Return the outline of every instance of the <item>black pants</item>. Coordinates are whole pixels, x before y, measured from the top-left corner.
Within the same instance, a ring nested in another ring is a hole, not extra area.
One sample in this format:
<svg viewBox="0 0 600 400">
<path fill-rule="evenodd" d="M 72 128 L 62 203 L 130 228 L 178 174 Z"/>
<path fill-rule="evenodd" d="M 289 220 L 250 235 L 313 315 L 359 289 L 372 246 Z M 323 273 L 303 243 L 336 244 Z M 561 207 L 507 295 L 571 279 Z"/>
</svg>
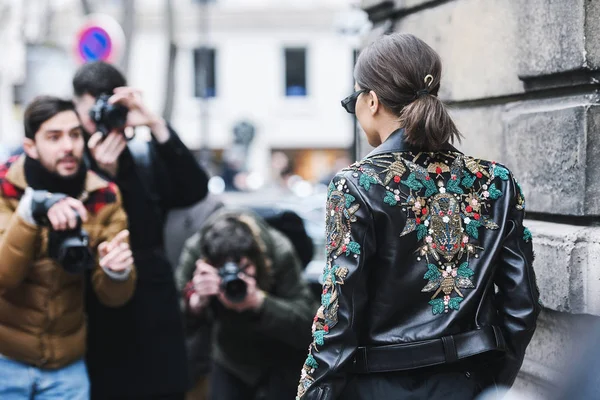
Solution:
<svg viewBox="0 0 600 400">
<path fill-rule="evenodd" d="M 487 370 L 482 369 L 480 365 L 472 360 L 435 367 L 424 368 L 406 371 L 349 375 L 348 383 L 340 397 L 345 400 L 367 400 L 374 399 L 397 400 L 419 400 L 423 399 L 434 400 L 470 400 L 475 399 L 484 389 L 495 387 L 494 381 Z"/>
<path fill-rule="evenodd" d="M 295 398 L 297 387 L 297 379 L 291 379 L 292 374 L 274 372 L 256 386 L 250 386 L 224 368 L 214 363 L 210 374 L 209 395 L 209 400 L 274 400 L 291 399 Z"/>
</svg>

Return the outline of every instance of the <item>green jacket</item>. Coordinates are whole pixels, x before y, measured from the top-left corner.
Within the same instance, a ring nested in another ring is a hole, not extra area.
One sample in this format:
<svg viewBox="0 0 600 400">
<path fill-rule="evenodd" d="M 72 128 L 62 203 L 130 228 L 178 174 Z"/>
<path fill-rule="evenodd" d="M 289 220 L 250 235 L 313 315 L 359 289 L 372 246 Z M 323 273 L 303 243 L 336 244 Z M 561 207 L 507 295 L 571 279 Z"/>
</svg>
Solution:
<svg viewBox="0 0 600 400">
<path fill-rule="evenodd" d="M 301 264 L 290 241 L 280 232 L 268 226 L 266 222 L 256 215 L 248 211 L 234 210 L 222 210 L 208 219 L 204 227 L 187 241 L 182 252 L 176 274 L 177 287 L 181 292 L 193 276 L 196 261 L 201 257 L 201 242 L 203 233 L 219 219 L 225 216 L 240 216 L 251 221 L 268 258 L 271 262 L 272 285 L 267 291 L 267 296 L 260 312 L 248 312 L 238 313 L 227 309 L 215 298 L 202 317 L 213 324 L 213 344 L 212 351 L 214 361 L 231 372 L 250 385 L 255 385 L 272 369 L 282 370 L 289 367 L 290 373 L 296 378 L 298 367 L 302 365 L 307 347 L 310 343 L 312 321 L 318 306 L 301 274 Z"/>
</svg>

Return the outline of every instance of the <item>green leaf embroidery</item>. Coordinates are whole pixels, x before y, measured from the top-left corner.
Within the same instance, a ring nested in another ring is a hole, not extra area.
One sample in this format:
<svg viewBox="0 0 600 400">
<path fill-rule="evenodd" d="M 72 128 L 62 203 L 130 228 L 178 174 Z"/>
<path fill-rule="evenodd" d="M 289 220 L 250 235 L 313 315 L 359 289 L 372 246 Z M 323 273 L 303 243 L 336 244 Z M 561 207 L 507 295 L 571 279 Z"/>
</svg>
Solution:
<svg viewBox="0 0 600 400">
<path fill-rule="evenodd" d="M 312 354 L 309 354 L 304 364 L 312 368 L 317 369 L 319 366 L 317 362 Z"/>
<path fill-rule="evenodd" d="M 313 334 L 313 336 L 317 345 L 322 346 L 324 345 L 324 338 L 327 334 L 327 332 L 323 330 L 316 330 Z"/>
<path fill-rule="evenodd" d="M 454 310 L 458 310 L 461 302 L 463 301 L 463 298 L 461 297 L 454 297 L 450 299 L 448 305 L 449 308 Z"/>
<path fill-rule="evenodd" d="M 428 231 L 427 227 L 425 225 L 421 224 L 417 226 L 417 240 L 421 240 L 427 235 Z"/>
<path fill-rule="evenodd" d="M 456 180 L 450 179 L 447 184 L 447 189 L 450 193 L 451 192 L 458 194 L 463 194 L 464 192 L 459 186 L 460 181 L 457 178 Z"/>
<path fill-rule="evenodd" d="M 372 184 L 377 184 L 377 179 L 367 174 L 363 173 L 360 177 L 359 181 L 359 185 L 363 187 L 365 190 L 369 191 L 371 187 Z"/>
<path fill-rule="evenodd" d="M 345 247 L 347 247 L 346 256 L 350 255 L 350 253 L 358 254 L 359 255 L 361 253 L 360 248 L 361 250 L 360 244 L 356 242 L 351 242 Z"/>
<path fill-rule="evenodd" d="M 438 279 L 441 275 L 441 274 L 438 269 L 434 264 L 428 264 L 428 270 L 425 274 L 423 278 L 427 280 L 434 280 Z"/>
<path fill-rule="evenodd" d="M 345 204 L 345 208 L 349 208 L 356 199 L 355 197 L 349 194 L 345 194 L 346 203 Z"/>
<path fill-rule="evenodd" d="M 434 315 L 441 314 L 443 313 L 445 309 L 443 300 L 441 299 L 432 299 L 434 300 L 429 301 L 429 303 L 432 307 L 432 311 Z"/>
<path fill-rule="evenodd" d="M 438 191 L 436 184 L 433 180 L 421 179 L 421 181 L 426 188 L 425 197 L 429 197 L 439 192 Z"/>
<path fill-rule="evenodd" d="M 327 294 L 322 294 L 321 299 L 321 304 L 325 307 L 329 307 L 331 300 L 331 293 L 325 293 Z"/>
<path fill-rule="evenodd" d="M 465 176 L 462 181 L 462 185 L 467 188 L 471 188 L 477 178 L 475 175 L 468 174 L 465 170 L 464 172 Z"/>
<path fill-rule="evenodd" d="M 466 226 L 466 230 L 468 235 L 475 239 L 478 239 L 478 233 L 479 235 L 478 229 L 481 225 L 482 224 L 475 220 L 471 220 L 469 224 Z"/>
<path fill-rule="evenodd" d="M 416 175 L 413 171 L 406 180 L 400 182 L 403 184 L 413 190 L 420 190 L 424 186 L 416 179 Z"/>
<path fill-rule="evenodd" d="M 385 203 L 391 206 L 396 206 L 398 202 L 395 198 L 395 197 L 394 193 L 388 191 L 384 199 L 384 203 Z"/>
<path fill-rule="evenodd" d="M 335 184 L 332 182 L 334 181 L 330 182 L 328 189 L 328 198 L 331 194 L 336 188 Z"/>
<path fill-rule="evenodd" d="M 498 188 L 497 190 L 496 186 L 494 182 L 489 188 L 488 191 L 491 199 L 498 199 L 503 193 Z"/>
<path fill-rule="evenodd" d="M 529 242 L 532 238 L 532 234 L 530 230 L 529 229 L 525 227 L 524 230 L 523 239 L 525 242 Z"/>
<path fill-rule="evenodd" d="M 509 177 L 509 171 L 505 168 L 497 165 L 494 169 L 494 175 L 506 181 Z"/>
<path fill-rule="evenodd" d="M 474 271 L 468 267 L 468 263 L 467 262 L 463 262 L 459 267 L 457 271 L 457 274 L 460 276 L 468 278 L 474 275 Z"/>
</svg>

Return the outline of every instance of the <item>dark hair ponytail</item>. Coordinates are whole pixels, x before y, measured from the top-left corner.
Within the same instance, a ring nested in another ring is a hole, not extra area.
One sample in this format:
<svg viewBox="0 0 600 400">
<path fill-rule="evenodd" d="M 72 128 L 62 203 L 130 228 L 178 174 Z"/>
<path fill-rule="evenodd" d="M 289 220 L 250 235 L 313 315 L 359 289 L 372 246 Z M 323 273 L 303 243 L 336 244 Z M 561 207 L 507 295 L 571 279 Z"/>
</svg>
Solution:
<svg viewBox="0 0 600 400">
<path fill-rule="evenodd" d="M 420 96 L 403 108 L 400 115 L 400 121 L 405 130 L 405 135 L 407 142 L 418 147 L 434 150 L 439 150 L 443 145 L 449 141 L 460 140 L 460 134 L 453 121 L 449 115 L 442 101 L 435 96 L 430 94 Z"/>
<path fill-rule="evenodd" d="M 460 141 L 461 135 L 438 96 L 442 68 L 440 56 L 427 44 L 413 35 L 396 33 L 381 38 L 364 49 L 358 58 L 354 73 L 356 81 L 360 87 L 374 91 L 383 105 L 398 117 L 402 127 L 405 128 L 405 138 L 408 143 L 427 150 L 439 150 L 445 143 Z"/>
</svg>

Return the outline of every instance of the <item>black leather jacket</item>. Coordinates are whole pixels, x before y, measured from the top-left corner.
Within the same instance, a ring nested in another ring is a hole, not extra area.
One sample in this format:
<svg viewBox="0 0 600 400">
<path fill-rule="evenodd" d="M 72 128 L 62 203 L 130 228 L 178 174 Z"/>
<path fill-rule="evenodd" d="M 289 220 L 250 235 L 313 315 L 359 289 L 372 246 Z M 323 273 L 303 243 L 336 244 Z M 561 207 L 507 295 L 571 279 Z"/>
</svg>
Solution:
<svg viewBox="0 0 600 400">
<path fill-rule="evenodd" d="M 500 350 L 493 372 L 496 382 L 511 385 L 522 363 L 526 347 L 531 339 L 541 307 L 534 273 L 531 234 L 523 225 L 525 202 L 521 189 L 508 169 L 499 164 L 465 156 L 449 145 L 441 153 L 420 152 L 404 142 L 403 131 L 399 130 L 361 161 L 337 174 L 330 185 L 327 204 L 327 264 L 325 268 L 322 303 L 314 320 L 312 344 L 302 372 L 297 399 L 336 399 L 343 389 L 356 361 L 357 350 L 387 349 L 405 345 L 428 345 L 430 354 L 439 340 L 442 355 L 426 354 L 426 358 L 450 361 L 447 338 L 489 330 L 495 333 L 495 348 L 484 347 L 479 340 L 465 340 L 466 349 L 452 349 L 455 359 L 491 350 Z M 394 368 L 393 356 L 391 365 L 370 365 L 365 372 L 410 369 L 405 367 Z M 423 356 L 413 361 L 414 367 L 438 364 L 422 362 Z"/>
</svg>

